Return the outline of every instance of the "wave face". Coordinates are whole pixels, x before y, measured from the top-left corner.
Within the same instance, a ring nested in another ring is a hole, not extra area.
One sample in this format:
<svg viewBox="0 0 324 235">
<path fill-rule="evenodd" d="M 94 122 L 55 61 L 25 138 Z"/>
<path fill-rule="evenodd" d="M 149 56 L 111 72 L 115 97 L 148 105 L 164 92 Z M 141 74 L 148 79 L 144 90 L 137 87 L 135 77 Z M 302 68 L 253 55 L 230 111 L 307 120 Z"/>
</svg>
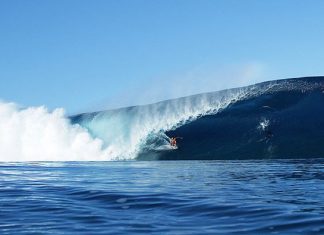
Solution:
<svg viewBox="0 0 324 235">
<path fill-rule="evenodd" d="M 250 86 L 197 95 L 141 106 L 137 106 L 121 109 L 76 115 L 70 118 L 73 125 L 77 124 L 88 130 L 93 137 L 101 140 L 103 150 L 107 160 L 134 159 L 158 160 L 227 159 L 254 159 L 277 158 L 297 158 L 324 157 L 324 77 L 310 77 L 266 82 Z M 178 136 L 183 138 L 178 140 L 178 149 L 170 149 L 169 136 Z"/>
</svg>

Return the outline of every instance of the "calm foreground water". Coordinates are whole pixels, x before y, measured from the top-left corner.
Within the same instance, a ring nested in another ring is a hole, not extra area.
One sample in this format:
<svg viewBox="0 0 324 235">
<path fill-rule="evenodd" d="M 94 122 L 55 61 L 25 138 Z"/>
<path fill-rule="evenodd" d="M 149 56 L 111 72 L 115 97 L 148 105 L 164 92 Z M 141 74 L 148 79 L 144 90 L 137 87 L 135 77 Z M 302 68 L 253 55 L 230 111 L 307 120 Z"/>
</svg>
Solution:
<svg viewBox="0 0 324 235">
<path fill-rule="evenodd" d="M 65 162 L 41 163 L 37 162 L 25 163 L 0 163 L 0 234 L 45 234 L 49 233 L 62 234 L 74 233 L 79 234 L 169 234 L 324 234 L 324 160 L 277 160 L 255 161 L 139 161 L 117 162 Z"/>
</svg>

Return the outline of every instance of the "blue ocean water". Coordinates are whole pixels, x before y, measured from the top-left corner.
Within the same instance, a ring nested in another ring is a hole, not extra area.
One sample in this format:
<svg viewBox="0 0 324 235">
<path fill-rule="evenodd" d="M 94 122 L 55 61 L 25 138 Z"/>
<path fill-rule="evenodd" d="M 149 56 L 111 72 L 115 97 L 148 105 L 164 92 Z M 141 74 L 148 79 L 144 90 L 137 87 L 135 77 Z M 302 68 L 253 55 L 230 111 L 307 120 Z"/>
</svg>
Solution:
<svg viewBox="0 0 324 235">
<path fill-rule="evenodd" d="M 0 163 L 0 234 L 7 234 L 134 234 L 299 234 L 324 234 L 324 159 L 309 159 L 307 160 L 269 160 L 219 161 L 139 161 L 93 162 L 50 162 Z"/>
</svg>

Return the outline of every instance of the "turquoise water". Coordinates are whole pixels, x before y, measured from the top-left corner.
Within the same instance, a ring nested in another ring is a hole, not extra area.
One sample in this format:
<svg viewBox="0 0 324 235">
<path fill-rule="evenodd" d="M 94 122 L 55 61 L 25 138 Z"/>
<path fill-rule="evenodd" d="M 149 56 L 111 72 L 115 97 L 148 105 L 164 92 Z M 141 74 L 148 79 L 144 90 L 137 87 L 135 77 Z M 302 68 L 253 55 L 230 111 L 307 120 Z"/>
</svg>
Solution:
<svg viewBox="0 0 324 235">
<path fill-rule="evenodd" d="M 45 162 L 15 163 L 0 163 L 0 234 L 70 234 L 193 234 L 324 234 L 324 159 L 313 160 L 205 161 L 135 161 L 113 162 Z"/>
</svg>

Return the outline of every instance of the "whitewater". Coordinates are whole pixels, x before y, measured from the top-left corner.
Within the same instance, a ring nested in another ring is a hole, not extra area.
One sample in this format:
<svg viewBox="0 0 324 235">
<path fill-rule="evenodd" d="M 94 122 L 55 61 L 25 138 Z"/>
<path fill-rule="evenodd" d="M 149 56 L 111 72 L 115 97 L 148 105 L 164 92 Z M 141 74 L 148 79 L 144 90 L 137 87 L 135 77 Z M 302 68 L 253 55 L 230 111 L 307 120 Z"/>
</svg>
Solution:
<svg viewBox="0 0 324 235">
<path fill-rule="evenodd" d="M 169 138 L 166 133 L 192 122 L 206 115 L 217 114 L 236 102 L 270 92 L 285 90 L 307 90 L 319 85 L 313 82 L 309 83 L 302 80 L 278 80 L 245 87 L 195 95 L 151 104 L 92 113 L 81 114 L 70 117 L 66 116 L 64 109 L 60 108 L 50 111 L 45 106 L 23 108 L 14 103 L 0 102 L 0 161 L 98 161 L 121 160 L 135 160 L 141 152 L 153 150 L 169 150 Z"/>
<path fill-rule="evenodd" d="M 102 147 L 102 141 L 97 138 L 91 137 L 87 130 L 78 125 L 71 125 L 69 120 L 66 117 L 63 109 L 56 109 L 50 113 L 44 106 L 39 107 L 19 108 L 15 103 L 8 103 L 0 102 L 0 161 L 71 161 L 94 160 L 106 160 L 105 152 Z"/>
</svg>

